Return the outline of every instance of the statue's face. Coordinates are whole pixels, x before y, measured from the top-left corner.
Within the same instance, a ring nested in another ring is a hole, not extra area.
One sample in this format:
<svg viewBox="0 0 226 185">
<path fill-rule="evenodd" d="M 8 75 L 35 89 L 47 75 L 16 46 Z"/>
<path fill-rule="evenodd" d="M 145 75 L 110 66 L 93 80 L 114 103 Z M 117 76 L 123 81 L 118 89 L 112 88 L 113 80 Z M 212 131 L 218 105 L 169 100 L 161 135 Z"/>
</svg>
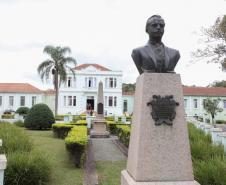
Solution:
<svg viewBox="0 0 226 185">
<path fill-rule="evenodd" d="M 163 37 L 165 24 L 163 19 L 156 17 L 152 18 L 151 18 L 149 22 L 147 24 L 146 30 L 149 35 L 154 38 L 160 38 L 161 40 L 162 35 Z"/>
</svg>

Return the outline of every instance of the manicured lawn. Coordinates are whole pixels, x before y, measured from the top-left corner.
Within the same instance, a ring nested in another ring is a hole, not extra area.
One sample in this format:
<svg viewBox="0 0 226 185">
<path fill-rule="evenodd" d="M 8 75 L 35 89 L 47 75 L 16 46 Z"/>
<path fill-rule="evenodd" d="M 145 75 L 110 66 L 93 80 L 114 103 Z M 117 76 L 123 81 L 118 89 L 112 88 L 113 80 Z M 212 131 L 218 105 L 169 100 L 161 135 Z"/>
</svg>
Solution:
<svg viewBox="0 0 226 185">
<path fill-rule="evenodd" d="M 68 158 L 68 154 L 65 148 L 65 145 L 64 140 L 58 139 L 53 137 L 52 131 L 36 131 L 26 130 L 26 131 L 33 141 L 35 151 L 36 150 L 38 150 L 43 152 L 47 155 L 50 162 L 52 166 L 52 173 L 51 182 L 47 185 L 82 185 L 83 179 L 83 169 L 76 169 L 73 164 L 71 164 Z"/>
<path fill-rule="evenodd" d="M 97 171 L 99 179 L 98 178 L 100 185 L 120 185 L 121 171 L 126 168 L 126 161 L 108 162 L 110 161 L 99 161 L 101 162 L 96 162 Z"/>
</svg>

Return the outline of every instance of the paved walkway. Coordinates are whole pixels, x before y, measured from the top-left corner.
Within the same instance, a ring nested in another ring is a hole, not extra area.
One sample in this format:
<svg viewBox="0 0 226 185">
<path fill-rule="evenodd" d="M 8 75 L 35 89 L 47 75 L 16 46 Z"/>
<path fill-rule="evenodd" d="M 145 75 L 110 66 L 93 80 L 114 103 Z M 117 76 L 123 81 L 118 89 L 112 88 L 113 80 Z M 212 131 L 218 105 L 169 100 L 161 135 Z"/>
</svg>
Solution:
<svg viewBox="0 0 226 185">
<path fill-rule="evenodd" d="M 93 138 L 89 140 L 88 148 L 87 151 L 85 168 L 84 183 L 82 184 L 87 185 L 98 185 L 98 176 L 96 170 L 95 161 L 115 161 L 126 160 L 126 156 L 122 153 L 120 147 L 117 147 L 117 137 L 113 136 L 109 138 Z"/>
<path fill-rule="evenodd" d="M 97 161 L 116 161 L 125 160 L 126 158 L 125 156 L 112 141 L 117 139 L 117 137 L 111 137 L 109 138 L 104 138 L 92 139 L 93 148 L 94 156 L 94 160 Z"/>
</svg>

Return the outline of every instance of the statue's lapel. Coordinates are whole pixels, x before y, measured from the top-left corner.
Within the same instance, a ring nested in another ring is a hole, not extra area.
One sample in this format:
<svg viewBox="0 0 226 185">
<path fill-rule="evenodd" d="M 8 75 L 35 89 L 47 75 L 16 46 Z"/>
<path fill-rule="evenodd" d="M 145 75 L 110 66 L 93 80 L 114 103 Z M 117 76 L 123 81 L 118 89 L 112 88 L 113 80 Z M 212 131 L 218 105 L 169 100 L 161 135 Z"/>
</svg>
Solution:
<svg viewBox="0 0 226 185">
<path fill-rule="evenodd" d="M 168 49 L 164 44 L 165 56 L 165 68 L 168 69 L 169 63 L 169 56 Z"/>
<path fill-rule="evenodd" d="M 157 64 L 156 59 L 153 51 L 150 45 L 147 43 L 145 46 L 145 51 L 147 55 L 151 58 L 156 68 Z"/>
</svg>

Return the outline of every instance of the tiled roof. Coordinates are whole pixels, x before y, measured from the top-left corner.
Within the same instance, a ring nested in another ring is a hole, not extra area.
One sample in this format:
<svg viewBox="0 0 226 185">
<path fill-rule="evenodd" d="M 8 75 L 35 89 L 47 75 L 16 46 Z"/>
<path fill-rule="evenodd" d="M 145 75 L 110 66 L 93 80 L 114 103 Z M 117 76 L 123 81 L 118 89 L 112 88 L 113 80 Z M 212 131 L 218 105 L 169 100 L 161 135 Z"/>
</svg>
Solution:
<svg viewBox="0 0 226 185">
<path fill-rule="evenodd" d="M 0 83 L 0 93 L 9 93 L 13 92 L 18 93 L 41 93 L 44 92 L 39 89 L 27 83 Z"/>
<path fill-rule="evenodd" d="M 77 66 L 76 65 L 75 70 L 81 70 L 86 68 L 90 66 L 92 66 L 101 71 L 111 71 L 111 70 L 98 64 L 82 64 Z"/>
<path fill-rule="evenodd" d="M 185 87 L 187 86 L 183 87 L 183 94 L 186 95 L 192 95 L 196 96 L 194 95 L 201 96 L 226 96 L 226 88 L 220 87 Z"/>
</svg>

